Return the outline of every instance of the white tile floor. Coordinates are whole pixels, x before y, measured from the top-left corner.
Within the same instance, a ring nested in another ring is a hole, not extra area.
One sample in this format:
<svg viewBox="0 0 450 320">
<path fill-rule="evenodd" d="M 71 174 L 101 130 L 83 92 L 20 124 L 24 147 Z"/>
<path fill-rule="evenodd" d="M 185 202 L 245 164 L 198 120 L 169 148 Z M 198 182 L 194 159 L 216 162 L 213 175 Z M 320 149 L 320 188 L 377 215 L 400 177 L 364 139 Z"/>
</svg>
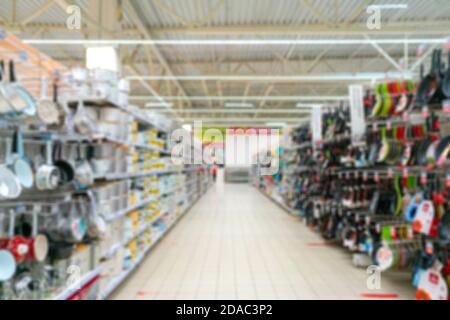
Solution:
<svg viewBox="0 0 450 320">
<path fill-rule="evenodd" d="M 252 187 L 244 184 L 224 185 L 219 182 L 209 191 L 153 250 L 139 268 L 114 295 L 112 299 L 362 299 L 362 294 L 397 294 L 400 299 L 414 299 L 414 290 L 406 276 L 389 273 L 381 275 L 381 290 L 369 290 L 366 285 L 367 275 L 364 269 L 355 268 L 351 262 L 351 255 L 339 247 L 319 245 L 324 242 L 321 237 L 306 227 L 296 218 L 289 215 Z"/>
</svg>

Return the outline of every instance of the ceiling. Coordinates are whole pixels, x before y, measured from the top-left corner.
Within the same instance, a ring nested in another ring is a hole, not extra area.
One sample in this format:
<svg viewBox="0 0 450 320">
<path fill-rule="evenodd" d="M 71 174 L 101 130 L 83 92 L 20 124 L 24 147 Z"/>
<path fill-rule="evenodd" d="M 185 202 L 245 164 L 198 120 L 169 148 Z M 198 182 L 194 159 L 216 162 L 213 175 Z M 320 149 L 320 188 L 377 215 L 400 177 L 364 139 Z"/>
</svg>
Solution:
<svg viewBox="0 0 450 320">
<path fill-rule="evenodd" d="M 234 40 L 245 41 L 240 45 L 218 44 L 120 45 L 124 76 L 162 76 L 166 78 L 132 80 L 132 96 L 142 97 L 132 103 L 143 105 L 153 96 L 171 103 L 178 118 L 186 121 L 203 118 L 216 123 L 233 123 L 275 121 L 296 121 L 306 114 L 297 108 L 295 99 L 283 99 L 278 97 L 313 97 L 315 101 L 324 97 L 338 97 L 347 95 L 349 84 L 362 82 L 352 77 L 343 81 L 326 81 L 326 77 L 346 73 L 377 73 L 413 71 L 417 73 L 420 61 L 428 62 L 428 54 L 435 45 L 416 43 L 375 44 L 366 41 L 384 39 L 445 39 L 450 29 L 450 0 L 211 0 L 77 0 L 1 0 L 0 5 L 0 26 L 23 39 L 91 39 L 198 40 Z M 85 45 L 38 45 L 38 49 L 68 66 L 84 65 Z M 77 5 L 81 10 L 81 30 L 69 30 L 65 24 L 69 14 L 65 11 L 69 5 Z M 381 19 L 380 29 L 371 30 L 366 26 L 370 14 L 366 10 L 369 5 L 385 5 L 380 11 Z M 229 110 L 222 99 L 233 95 L 231 102 L 247 101 L 255 106 L 252 110 Z M 342 45 L 337 43 L 296 44 L 288 41 L 328 40 L 342 40 L 348 39 L 362 40 L 367 42 Z M 301 79 L 271 79 L 275 76 L 306 76 Z M 288 40 L 284 45 L 270 44 L 270 40 Z M 408 8 L 387 8 L 386 5 L 406 4 Z M 247 44 L 247 40 L 260 40 L 259 44 Z M 199 76 L 195 79 L 180 79 L 181 76 Z M 271 76 L 260 81 L 258 76 Z M 231 82 L 222 77 L 233 77 Z M 212 80 L 201 76 L 214 76 Z M 273 97 L 267 101 L 262 97 Z M 316 76 L 313 80 L 307 76 Z"/>
</svg>

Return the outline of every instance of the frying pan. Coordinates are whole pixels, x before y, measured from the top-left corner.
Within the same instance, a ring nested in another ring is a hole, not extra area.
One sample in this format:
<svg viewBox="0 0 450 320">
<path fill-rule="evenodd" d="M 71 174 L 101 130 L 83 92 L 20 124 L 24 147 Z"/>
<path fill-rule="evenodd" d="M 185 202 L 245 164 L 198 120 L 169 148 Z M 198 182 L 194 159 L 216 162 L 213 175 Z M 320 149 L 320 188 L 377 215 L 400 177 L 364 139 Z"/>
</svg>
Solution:
<svg viewBox="0 0 450 320">
<path fill-rule="evenodd" d="M 443 80 L 442 85 L 442 90 L 446 97 L 449 98 L 450 98 L 450 52 L 449 50 L 448 57 L 447 71 L 446 73 Z"/>
<path fill-rule="evenodd" d="M 382 84 L 377 84 L 375 87 L 376 98 L 375 99 L 375 104 L 372 110 L 370 117 L 377 117 L 380 113 L 383 107 L 383 98 L 382 94 L 381 89 Z"/>
<path fill-rule="evenodd" d="M 433 140 L 429 138 L 426 138 L 419 143 L 419 146 L 417 151 L 418 161 L 418 165 L 425 166 L 429 165 L 428 164 L 427 153 L 428 148 L 433 144 Z"/>
<path fill-rule="evenodd" d="M 47 82 L 46 78 L 43 78 L 41 84 L 41 97 L 38 103 L 37 108 L 37 114 L 39 118 L 43 123 L 48 125 L 55 124 L 59 123 L 59 113 L 57 107 L 55 103 L 52 99 L 48 98 L 46 94 L 47 90 Z"/>
<path fill-rule="evenodd" d="M 444 96 L 442 92 L 441 81 L 442 81 L 440 72 L 441 66 L 441 50 L 434 50 L 433 52 L 430 71 L 426 77 L 422 79 L 422 80 L 417 91 L 416 100 L 416 107 L 422 107 L 429 103 L 440 101 Z"/>
<path fill-rule="evenodd" d="M 23 113 L 29 116 L 34 116 L 36 113 L 36 106 L 34 100 L 30 94 L 20 85 L 17 82 L 17 80 L 15 70 L 15 65 L 13 60 L 10 60 L 9 64 L 10 74 L 10 78 L 11 84 L 15 89 L 20 97 L 25 103 L 27 108 L 23 109 Z"/>
<path fill-rule="evenodd" d="M 446 136 L 440 140 L 438 145 L 437 145 L 435 153 L 435 157 L 437 160 L 439 166 L 442 166 L 448 157 L 448 156 L 450 149 L 450 136 Z"/>
<path fill-rule="evenodd" d="M 11 149 L 12 144 L 10 139 L 6 139 L 6 163 L 0 165 L 0 199 L 6 198 L 7 199 L 18 198 L 22 191 L 22 186 L 14 171 L 13 171 L 11 167 L 12 161 Z"/>
<path fill-rule="evenodd" d="M 1 60 L 0 63 L 0 112 L 11 116 L 15 116 L 18 114 L 17 113 L 14 107 L 11 103 L 8 97 L 10 89 L 9 87 L 9 83 L 6 82 L 6 78 L 5 73 L 6 75 L 5 65 L 3 60 Z"/>
<path fill-rule="evenodd" d="M 1 249 L 0 252 L 0 282 L 9 280 L 13 277 L 16 271 L 16 267 L 17 267 L 15 259 L 11 252 L 7 250 Z"/>
<path fill-rule="evenodd" d="M 72 165 L 67 161 L 62 159 L 62 144 L 60 143 L 56 143 L 54 149 L 53 154 L 54 162 L 53 164 L 59 169 L 60 177 L 59 182 L 60 180 L 60 185 L 66 185 L 70 183 L 74 180 L 75 175 L 75 171 Z"/>
<path fill-rule="evenodd" d="M 34 178 L 33 171 L 31 165 L 29 161 L 25 156 L 23 140 L 22 133 L 18 129 L 14 134 L 12 149 L 12 155 L 10 160 L 11 162 L 10 167 L 17 177 L 24 188 L 30 188 L 33 186 Z"/>
<path fill-rule="evenodd" d="M 26 100 L 24 100 L 12 80 L 15 80 L 14 69 L 14 64 L 11 70 L 11 65 L 10 63 L 10 82 L 8 83 L 4 81 L 0 88 L 0 92 L 4 99 L 8 101 L 10 109 L 12 107 L 13 114 L 17 115 L 27 109 L 28 105 Z M 3 70 L 2 79 L 5 80 L 5 66 L 4 61 L 0 61 L 0 68 Z"/>
<path fill-rule="evenodd" d="M 59 260 L 64 260 L 69 258 L 72 254 L 74 249 L 74 245 L 69 243 L 61 242 L 50 242 L 48 255 L 52 261 Z"/>
</svg>

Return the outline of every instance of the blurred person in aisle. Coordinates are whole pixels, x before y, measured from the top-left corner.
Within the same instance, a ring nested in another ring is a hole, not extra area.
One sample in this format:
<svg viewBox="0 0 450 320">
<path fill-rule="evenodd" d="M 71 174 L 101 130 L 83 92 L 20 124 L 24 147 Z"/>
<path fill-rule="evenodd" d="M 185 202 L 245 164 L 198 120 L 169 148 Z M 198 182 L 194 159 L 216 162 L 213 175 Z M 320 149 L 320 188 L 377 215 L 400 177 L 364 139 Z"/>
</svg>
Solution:
<svg viewBox="0 0 450 320">
<path fill-rule="evenodd" d="M 218 167 L 217 169 L 217 165 L 214 161 L 214 163 L 211 169 L 211 173 L 213 178 L 213 181 L 216 182 L 217 178 L 217 173 Z"/>
</svg>

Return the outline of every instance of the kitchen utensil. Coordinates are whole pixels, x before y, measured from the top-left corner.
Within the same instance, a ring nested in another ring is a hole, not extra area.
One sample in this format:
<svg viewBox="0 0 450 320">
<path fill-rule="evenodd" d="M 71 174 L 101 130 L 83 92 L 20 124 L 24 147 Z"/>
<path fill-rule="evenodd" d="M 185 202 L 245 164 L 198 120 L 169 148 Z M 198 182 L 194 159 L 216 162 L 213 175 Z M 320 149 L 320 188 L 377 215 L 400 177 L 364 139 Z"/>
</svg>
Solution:
<svg viewBox="0 0 450 320">
<path fill-rule="evenodd" d="M 37 113 L 38 117 L 44 124 L 48 125 L 59 124 L 59 113 L 58 108 L 55 102 L 51 99 L 47 97 L 47 80 L 44 76 L 41 81 L 41 96 L 36 108 L 37 108 Z"/>
<path fill-rule="evenodd" d="M 441 81 L 441 62 L 440 64 L 441 50 L 433 50 L 433 53 L 431 63 L 431 67 L 428 75 L 424 77 L 421 81 L 417 90 L 416 99 L 416 107 L 422 107 L 430 103 L 436 102 L 441 100 L 444 96 L 442 92 Z"/>
<path fill-rule="evenodd" d="M 38 234 L 38 213 L 39 210 L 36 206 L 32 216 L 32 224 L 31 228 L 26 228 L 31 230 L 24 231 L 24 224 L 22 224 L 22 234 L 27 237 L 28 244 L 29 248 L 29 252 L 27 258 L 28 261 L 37 262 L 43 262 L 46 258 L 48 254 L 49 246 L 48 238 L 42 234 Z"/>
<path fill-rule="evenodd" d="M 18 94 L 25 103 L 26 105 L 27 106 L 22 111 L 25 115 L 33 117 L 36 113 L 36 105 L 34 100 L 32 96 L 20 85 L 17 82 L 16 74 L 15 69 L 15 65 L 13 60 L 10 60 L 9 64 L 11 85 L 14 87 Z"/>
<path fill-rule="evenodd" d="M 33 261 L 42 262 L 46 259 L 48 252 L 49 248 L 49 244 L 48 239 L 45 235 L 39 234 L 33 237 L 29 238 L 28 239 L 28 243 L 29 249 L 28 260 Z"/>
<path fill-rule="evenodd" d="M 0 61 L 0 113 L 9 115 L 13 115 L 15 114 L 15 110 L 13 106 L 11 104 L 8 98 L 7 99 L 8 94 L 7 92 L 9 84 L 6 81 L 5 73 L 6 74 L 4 60 Z"/>
<path fill-rule="evenodd" d="M 22 191 L 22 187 L 20 181 L 10 167 L 11 161 L 11 140 L 7 138 L 6 143 L 6 164 L 0 165 L 0 199 L 11 199 L 19 197 Z"/>
<path fill-rule="evenodd" d="M 50 242 L 49 247 L 49 251 L 48 255 L 51 261 L 63 260 L 68 259 L 72 254 L 74 249 L 74 245 L 70 243 L 60 242 Z"/>
<path fill-rule="evenodd" d="M 53 165 L 58 168 L 58 171 L 60 175 L 59 180 L 59 185 L 62 186 L 69 184 L 73 181 L 75 176 L 75 172 L 73 166 L 67 161 L 63 159 L 62 158 L 62 147 L 63 149 L 62 143 L 57 142 L 55 145 L 53 153 Z"/>
<path fill-rule="evenodd" d="M 450 98 L 450 50 L 448 53 L 448 57 L 447 70 L 442 83 L 442 90 L 446 97 L 449 98 Z"/>
<path fill-rule="evenodd" d="M 77 109 L 73 117 L 73 123 L 77 131 L 81 134 L 86 135 L 90 135 L 94 133 L 95 129 L 95 122 L 85 111 L 84 104 L 82 100 L 80 100 L 77 105 Z"/>
<path fill-rule="evenodd" d="M 89 200 L 89 211 L 87 212 L 88 216 L 88 227 L 87 232 L 90 237 L 96 238 L 100 238 L 104 236 L 106 232 L 107 226 L 106 228 L 106 223 L 104 219 L 100 214 L 97 209 L 97 200 L 95 197 L 93 192 L 90 189 L 87 193 Z"/>
<path fill-rule="evenodd" d="M 14 275 L 16 271 L 16 262 L 14 257 L 10 251 L 4 249 L 0 249 L 0 282 L 6 281 L 11 279 Z"/>
<path fill-rule="evenodd" d="M 19 180 L 23 188 L 32 188 L 34 180 L 34 176 L 32 168 L 29 160 L 25 157 L 24 150 L 23 136 L 20 130 L 18 130 L 14 133 L 14 137 L 12 147 L 12 153 L 11 157 L 9 161 L 11 161 L 9 165 L 11 169 Z"/>
<path fill-rule="evenodd" d="M 14 83 L 12 83 L 12 80 L 15 80 L 15 75 L 11 74 L 11 70 L 13 71 L 14 71 L 14 66 L 12 69 L 10 64 L 10 81 L 9 83 L 5 82 L 0 86 L 0 92 L 4 99 L 8 101 L 10 109 L 9 111 L 15 116 L 19 116 L 23 111 L 29 107 L 26 100 L 23 99 L 23 98 L 17 89 Z M 3 71 L 3 79 L 5 79 L 5 66 L 4 61 L 0 61 L 0 67 Z"/>
<path fill-rule="evenodd" d="M 77 157 L 75 167 L 75 177 L 77 189 L 84 189 L 93 184 L 94 182 L 94 176 L 93 171 L 91 166 L 87 160 L 82 158 L 81 155 L 81 148 L 80 143 L 77 147 Z"/>
<path fill-rule="evenodd" d="M 46 163 L 40 166 L 37 171 L 36 176 L 36 185 L 39 190 L 52 190 L 56 188 L 59 184 L 60 178 L 60 173 L 58 168 L 52 164 L 52 145 L 51 141 L 47 141 L 45 150 L 46 154 Z"/>
</svg>

